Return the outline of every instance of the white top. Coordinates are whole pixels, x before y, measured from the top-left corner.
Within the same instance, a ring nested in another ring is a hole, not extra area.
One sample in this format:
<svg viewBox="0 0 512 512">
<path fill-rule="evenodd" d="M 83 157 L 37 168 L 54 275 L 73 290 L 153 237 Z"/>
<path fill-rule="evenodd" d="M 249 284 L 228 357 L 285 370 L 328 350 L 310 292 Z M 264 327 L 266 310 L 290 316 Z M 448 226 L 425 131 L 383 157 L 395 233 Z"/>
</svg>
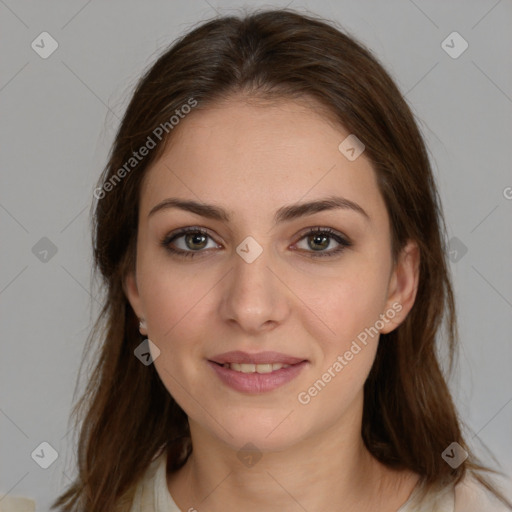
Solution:
<svg viewBox="0 0 512 512">
<path fill-rule="evenodd" d="M 447 487 L 442 492 L 431 493 L 419 504 L 414 501 L 420 489 L 415 489 L 407 501 L 396 512 L 509 512 L 507 508 L 496 500 L 489 497 L 488 492 L 472 479 L 466 479 L 455 487 Z M 168 491 L 166 469 L 167 455 L 165 451 L 152 461 L 136 490 L 133 503 L 130 512 L 182 512 L 175 503 Z"/>
</svg>

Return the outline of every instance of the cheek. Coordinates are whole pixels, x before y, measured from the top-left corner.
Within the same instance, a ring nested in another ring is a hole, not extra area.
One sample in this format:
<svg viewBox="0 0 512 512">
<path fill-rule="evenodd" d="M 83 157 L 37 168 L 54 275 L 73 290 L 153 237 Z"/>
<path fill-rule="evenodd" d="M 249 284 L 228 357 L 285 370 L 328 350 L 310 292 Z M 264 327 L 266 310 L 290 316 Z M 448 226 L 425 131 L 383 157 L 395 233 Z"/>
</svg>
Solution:
<svg viewBox="0 0 512 512">
<path fill-rule="evenodd" d="M 184 383 L 187 375 L 187 387 L 194 384 L 194 379 L 188 378 L 197 374 L 204 358 L 204 333 L 208 331 L 204 321 L 211 317 L 212 300 L 214 296 L 214 286 L 218 279 L 204 272 L 200 275 L 195 275 L 190 271 L 181 271 L 176 264 L 172 269 L 170 264 L 155 258 L 150 265 L 140 268 L 145 270 L 140 274 L 139 291 L 145 307 L 149 338 L 160 349 L 160 355 L 155 361 L 156 368 L 166 386 L 173 396 L 179 395 L 180 387 L 179 383 Z"/>
<path fill-rule="evenodd" d="M 362 390 L 375 358 L 379 339 L 379 330 L 376 325 L 384 305 L 380 288 L 382 283 L 378 276 L 366 273 L 362 275 L 352 274 L 329 284 L 322 294 L 317 293 L 312 300 L 316 301 L 316 309 L 323 322 L 319 322 L 313 315 L 307 315 L 310 320 L 309 329 L 312 336 L 318 343 L 315 353 L 316 359 L 313 372 L 296 397 L 299 404 L 304 405 L 309 414 L 320 417 L 328 424 L 346 412 L 355 398 Z M 329 327 L 328 332 L 324 325 Z"/>
<path fill-rule="evenodd" d="M 338 274 L 332 278 L 309 283 L 299 291 L 300 296 L 308 297 L 307 305 L 316 315 L 308 314 L 312 322 L 311 329 L 316 325 L 317 339 L 324 339 L 333 350 L 343 350 L 355 338 L 367 328 L 374 326 L 385 306 L 387 294 L 387 281 L 385 271 L 377 266 L 361 262 L 360 265 L 348 266 L 340 270 Z M 319 336 L 320 329 L 324 334 L 323 338 Z"/>
<path fill-rule="evenodd" d="M 204 364 L 204 318 L 206 318 L 207 297 L 202 298 L 205 293 L 205 289 L 197 290 L 193 287 L 181 286 L 179 278 L 175 277 L 171 280 L 161 279 L 156 280 L 146 299 L 149 337 L 158 347 L 160 351 L 159 357 L 154 361 L 155 368 L 168 392 L 186 413 L 193 416 L 200 414 L 201 410 L 195 410 L 196 401 L 191 398 L 202 396 L 204 391 L 201 387 L 201 373 L 206 369 L 200 367 Z"/>
<path fill-rule="evenodd" d="M 144 303 L 150 334 L 157 340 L 167 344 L 167 338 L 173 338 L 175 332 L 201 312 L 201 308 L 208 302 L 208 291 L 215 285 L 215 278 L 207 272 L 195 272 L 173 262 L 164 254 L 156 253 L 153 257 L 141 257 L 140 267 L 139 292 Z"/>
</svg>

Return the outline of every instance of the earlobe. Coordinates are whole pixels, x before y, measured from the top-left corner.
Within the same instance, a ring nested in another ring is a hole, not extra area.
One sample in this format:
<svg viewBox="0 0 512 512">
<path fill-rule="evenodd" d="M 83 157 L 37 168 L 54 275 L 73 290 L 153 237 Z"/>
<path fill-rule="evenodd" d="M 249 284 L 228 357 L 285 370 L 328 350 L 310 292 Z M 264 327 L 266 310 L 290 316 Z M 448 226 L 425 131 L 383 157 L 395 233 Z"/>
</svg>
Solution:
<svg viewBox="0 0 512 512">
<path fill-rule="evenodd" d="M 419 280 L 420 256 L 419 247 L 415 241 L 409 240 L 401 252 L 397 262 L 394 268 L 389 282 L 388 297 L 384 314 L 389 318 L 389 321 L 381 331 L 382 335 L 392 331 L 401 324 L 413 307 L 417 292 Z M 393 312 L 389 316 L 387 312 Z"/>
</svg>

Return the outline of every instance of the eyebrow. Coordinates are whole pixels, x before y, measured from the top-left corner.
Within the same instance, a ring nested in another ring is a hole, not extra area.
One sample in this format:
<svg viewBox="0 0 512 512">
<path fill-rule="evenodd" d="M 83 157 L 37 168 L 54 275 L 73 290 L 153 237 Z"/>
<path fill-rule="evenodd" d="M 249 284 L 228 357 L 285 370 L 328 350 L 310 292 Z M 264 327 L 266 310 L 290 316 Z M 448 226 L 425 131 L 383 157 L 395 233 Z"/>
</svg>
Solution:
<svg viewBox="0 0 512 512">
<path fill-rule="evenodd" d="M 337 209 L 351 210 L 361 214 L 368 222 L 371 219 L 367 213 L 361 206 L 354 202 L 345 198 L 337 196 L 330 196 L 321 199 L 308 202 L 289 205 L 279 208 L 276 212 L 274 218 L 275 223 L 287 222 L 304 216 L 311 215 L 318 212 Z M 159 211 L 171 208 L 178 208 L 211 219 L 226 222 L 230 222 L 231 216 L 226 210 L 220 207 L 191 200 L 184 200 L 176 198 L 167 198 L 153 207 L 147 216 L 149 217 Z"/>
</svg>

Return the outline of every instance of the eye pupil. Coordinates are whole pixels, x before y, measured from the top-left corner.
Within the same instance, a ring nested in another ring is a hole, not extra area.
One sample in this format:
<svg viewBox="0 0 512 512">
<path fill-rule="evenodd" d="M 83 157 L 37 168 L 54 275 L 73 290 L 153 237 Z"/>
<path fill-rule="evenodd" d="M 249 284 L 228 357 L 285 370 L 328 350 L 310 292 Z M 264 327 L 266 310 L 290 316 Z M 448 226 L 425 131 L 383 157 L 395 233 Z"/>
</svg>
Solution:
<svg viewBox="0 0 512 512">
<path fill-rule="evenodd" d="M 324 235 L 320 235 L 316 234 L 318 235 L 313 235 L 309 237 L 310 242 L 312 240 L 315 245 L 321 245 L 320 249 L 316 249 L 310 245 L 311 248 L 315 250 L 325 249 L 329 244 L 329 237 L 328 237 Z M 327 243 L 324 242 L 327 241 Z"/>
<path fill-rule="evenodd" d="M 186 235 L 186 239 L 187 245 L 191 248 L 196 248 L 196 249 L 199 247 L 191 247 L 189 244 L 189 240 L 193 246 L 194 245 L 196 244 L 201 245 L 200 249 L 201 248 L 205 245 L 205 240 L 206 236 L 202 234 L 198 233 L 194 233 Z"/>
<path fill-rule="evenodd" d="M 209 234 L 201 229 L 194 228 L 180 230 L 176 233 L 172 233 L 161 240 L 162 246 L 174 256 L 187 257 L 192 257 L 202 254 L 208 254 L 208 251 L 203 251 L 207 246 L 211 238 Z M 303 235 L 299 242 L 306 241 L 307 249 L 302 248 L 300 252 L 306 252 L 310 256 L 318 257 L 323 256 L 335 256 L 341 253 L 346 247 L 350 247 L 352 243 L 344 239 L 342 235 L 336 234 L 330 229 L 325 229 L 316 228 Z M 329 250 L 329 246 L 333 240 L 338 246 L 333 250 Z M 181 240 L 180 244 L 176 248 L 174 245 L 174 240 Z M 185 247 L 178 247 L 184 243 Z"/>
</svg>

